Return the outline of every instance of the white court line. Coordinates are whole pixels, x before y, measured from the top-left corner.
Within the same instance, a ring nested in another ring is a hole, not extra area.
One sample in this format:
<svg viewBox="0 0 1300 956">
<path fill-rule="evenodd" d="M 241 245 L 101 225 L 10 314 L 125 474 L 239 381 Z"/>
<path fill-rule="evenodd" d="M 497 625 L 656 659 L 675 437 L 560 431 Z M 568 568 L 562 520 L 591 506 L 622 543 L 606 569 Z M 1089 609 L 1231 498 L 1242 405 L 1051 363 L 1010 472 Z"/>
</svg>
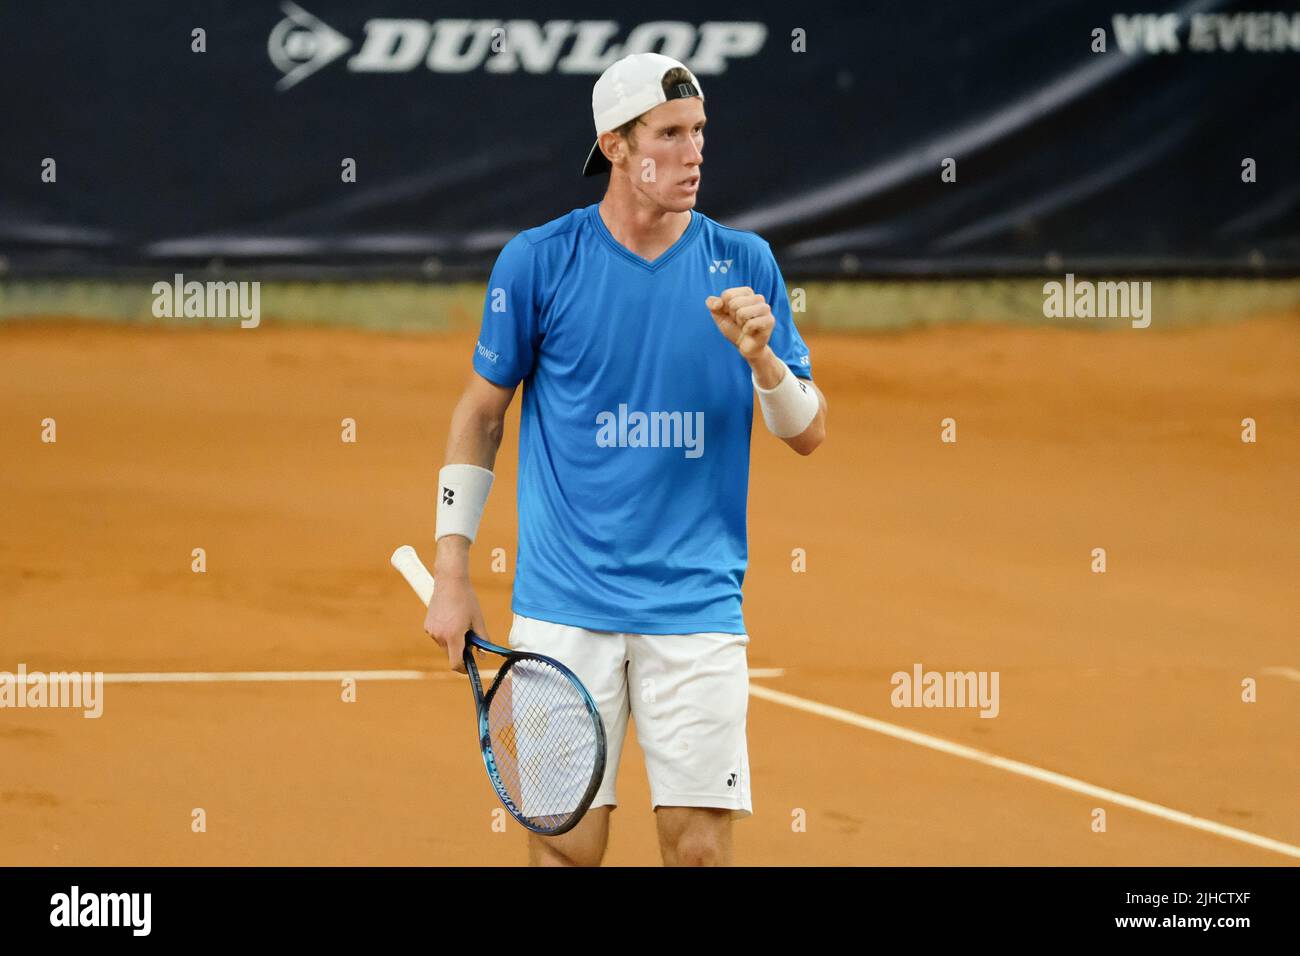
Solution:
<svg viewBox="0 0 1300 956">
<path fill-rule="evenodd" d="M 750 692 L 755 697 L 872 731 L 904 741 L 1003 770 L 1074 792 L 1097 798 L 1162 819 L 1291 857 L 1300 859 L 1300 847 L 1182 812 L 1057 773 L 852 712 L 760 686 L 751 685 Z"/>
<path fill-rule="evenodd" d="M 1278 675 L 1293 681 L 1300 682 L 1300 669 L 1281 666 L 1264 667 L 1261 673 Z"/>
<path fill-rule="evenodd" d="M 405 681 L 426 680 L 441 681 L 465 678 L 449 670 L 430 671 L 408 670 L 339 670 L 333 671 L 172 672 L 104 673 L 103 683 L 131 684 L 202 683 L 253 682 L 310 682 L 314 681 L 335 682 L 347 679 L 382 681 Z M 754 668 L 749 671 L 750 678 L 772 678 L 784 676 L 784 668 Z M 490 679 L 495 676 L 497 670 L 480 670 L 480 677 Z M 34 672 L 26 676 L 26 683 L 35 683 L 39 679 Z"/>
</svg>

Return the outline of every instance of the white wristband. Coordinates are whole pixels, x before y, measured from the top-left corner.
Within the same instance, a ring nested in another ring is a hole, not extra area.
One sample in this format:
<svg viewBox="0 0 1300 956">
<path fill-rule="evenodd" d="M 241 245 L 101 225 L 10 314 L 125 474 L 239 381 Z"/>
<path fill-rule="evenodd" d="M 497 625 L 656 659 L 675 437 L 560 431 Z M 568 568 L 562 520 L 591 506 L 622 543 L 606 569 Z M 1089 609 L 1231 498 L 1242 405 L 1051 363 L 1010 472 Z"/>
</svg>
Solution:
<svg viewBox="0 0 1300 956">
<path fill-rule="evenodd" d="M 467 464 L 448 464 L 440 470 L 435 536 L 436 540 L 448 535 L 463 535 L 472 543 L 475 539 L 479 524 L 494 478 L 494 473 L 487 469 Z"/>
<path fill-rule="evenodd" d="M 799 379 L 786 367 L 785 374 L 775 387 L 766 390 L 759 387 L 755 376 L 751 373 L 751 379 L 758 394 L 764 420 L 769 430 L 779 438 L 789 438 L 802 433 L 815 418 L 820 408 L 820 403 L 815 390 L 806 382 Z"/>
</svg>

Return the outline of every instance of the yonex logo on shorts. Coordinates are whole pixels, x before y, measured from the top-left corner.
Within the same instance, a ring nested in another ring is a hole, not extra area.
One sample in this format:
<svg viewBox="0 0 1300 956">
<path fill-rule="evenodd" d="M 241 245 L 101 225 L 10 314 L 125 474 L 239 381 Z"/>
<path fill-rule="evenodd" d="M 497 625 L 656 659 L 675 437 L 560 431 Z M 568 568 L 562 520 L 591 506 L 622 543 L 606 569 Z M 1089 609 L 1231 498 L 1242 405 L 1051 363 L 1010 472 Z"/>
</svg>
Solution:
<svg viewBox="0 0 1300 956">
<path fill-rule="evenodd" d="M 636 448 L 683 448 L 687 459 L 701 457 L 704 449 L 704 412 L 628 411 L 628 405 L 620 403 L 616 412 L 602 410 L 594 417 L 597 426 L 596 443 L 599 447 Z"/>
</svg>

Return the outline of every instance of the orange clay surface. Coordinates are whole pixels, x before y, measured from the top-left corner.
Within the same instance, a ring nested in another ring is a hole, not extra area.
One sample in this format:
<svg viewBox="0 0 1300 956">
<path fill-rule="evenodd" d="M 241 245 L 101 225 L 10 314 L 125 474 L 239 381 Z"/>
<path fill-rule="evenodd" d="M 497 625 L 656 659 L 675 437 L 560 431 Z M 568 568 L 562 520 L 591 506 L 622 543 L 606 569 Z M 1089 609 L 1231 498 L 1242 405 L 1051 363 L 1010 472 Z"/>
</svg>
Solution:
<svg viewBox="0 0 1300 956">
<path fill-rule="evenodd" d="M 1281 842 L 1300 846 L 1300 322 L 1288 316 L 1167 331 L 944 327 L 870 336 L 809 335 L 815 378 L 830 400 L 829 441 L 808 459 L 755 429 L 745 606 L 752 667 L 785 669 L 752 684 L 962 744 Z M 415 598 L 387 562 L 401 542 L 432 558 L 433 485 L 453 404 L 469 373 L 473 333 L 424 336 L 276 327 L 195 330 L 57 324 L 0 325 L 0 669 L 124 673 L 445 669 Z M 340 681 L 108 684 L 100 720 L 65 710 L 0 709 L 0 864 L 516 864 L 525 860 L 522 829 L 493 830 L 495 802 L 475 746 L 465 679 L 440 673 L 419 681 L 360 681 L 355 703 L 343 703 Z M 1298 859 L 757 696 L 748 719 L 755 816 L 736 825 L 736 863 L 766 865 L 1295 865 Z M 472 568 L 493 639 L 506 639 L 515 534 L 516 398 Z M 1000 713 L 892 707 L 891 673 L 924 669 L 999 672 Z M 659 857 L 641 754 L 631 734 L 624 756 L 607 864 L 656 864 Z M 958 443 L 940 443 L 940 421 L 956 419 Z M 1244 417 L 1258 421 L 1258 443 L 1240 441 Z M 1091 573 L 1092 549 L 1106 548 L 1107 573 Z M 356 444 L 339 440 L 343 418 L 356 419 Z M 57 443 L 39 440 L 45 417 L 57 420 Z M 207 573 L 191 572 L 192 549 L 206 549 Z M 206 833 L 191 832 L 193 809 L 206 811 Z M 492 572 L 492 549 L 505 549 L 506 572 Z M 1106 832 L 1092 832 L 1094 807 L 1106 810 Z M 1258 701 L 1242 702 L 1244 679 L 1256 681 Z M 806 552 L 806 572 L 792 572 L 793 549 Z"/>
</svg>

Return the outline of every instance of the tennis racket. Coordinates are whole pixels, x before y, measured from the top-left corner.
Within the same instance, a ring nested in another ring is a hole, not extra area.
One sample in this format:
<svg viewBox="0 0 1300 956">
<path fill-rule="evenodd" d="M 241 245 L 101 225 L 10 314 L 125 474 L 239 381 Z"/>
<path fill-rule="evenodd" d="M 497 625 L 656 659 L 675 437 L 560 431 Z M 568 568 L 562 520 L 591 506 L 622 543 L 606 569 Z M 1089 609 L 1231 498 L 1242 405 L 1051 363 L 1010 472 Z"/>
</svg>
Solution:
<svg viewBox="0 0 1300 956">
<path fill-rule="evenodd" d="M 514 651 L 485 641 L 471 629 L 466 635 L 464 658 L 475 703 L 479 744 L 490 781 L 505 808 L 527 829 L 543 835 L 558 835 L 573 829 L 587 811 L 603 777 L 607 753 L 605 728 L 594 699 L 571 670 L 558 661 L 544 655 Z M 398 547 L 390 560 L 427 606 L 433 597 L 434 579 L 411 546 Z M 472 648 L 504 657 L 489 690 L 484 694 Z"/>
</svg>

